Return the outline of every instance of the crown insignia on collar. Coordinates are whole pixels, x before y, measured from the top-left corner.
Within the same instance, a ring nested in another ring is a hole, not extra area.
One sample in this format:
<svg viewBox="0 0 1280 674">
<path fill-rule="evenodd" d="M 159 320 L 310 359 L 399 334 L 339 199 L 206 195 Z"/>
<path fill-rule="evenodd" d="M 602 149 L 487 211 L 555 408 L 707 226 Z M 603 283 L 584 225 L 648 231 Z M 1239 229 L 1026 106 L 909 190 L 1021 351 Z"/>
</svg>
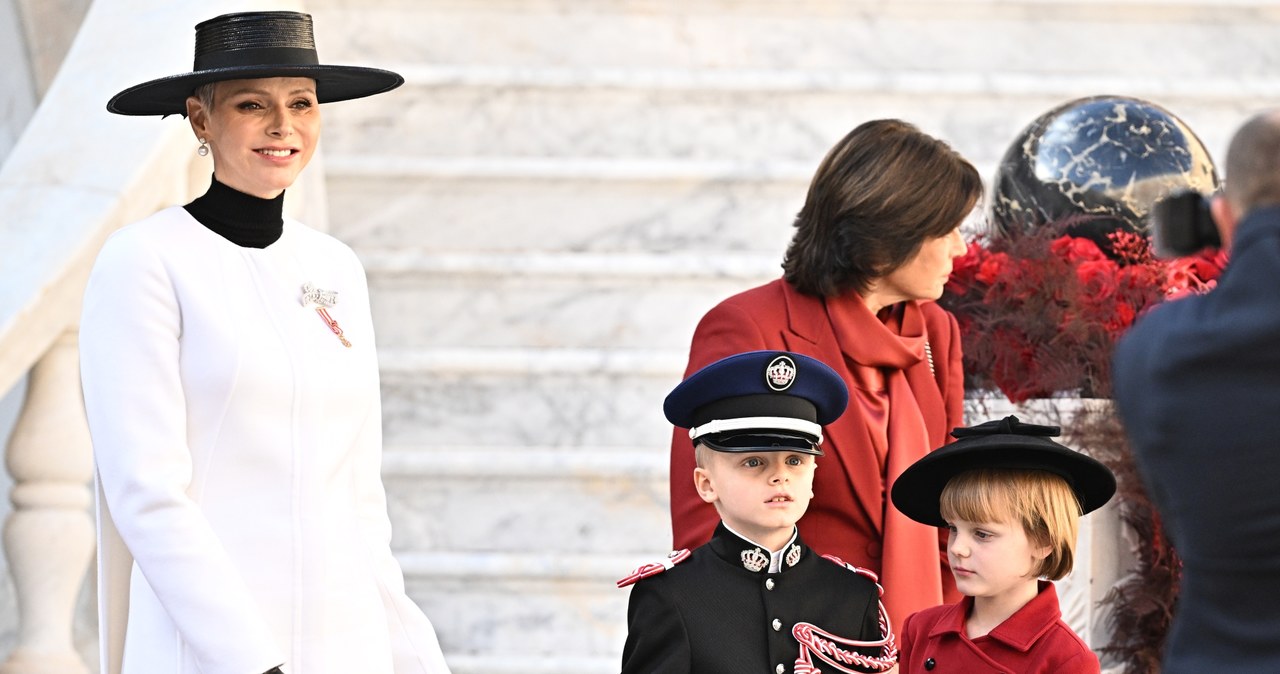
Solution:
<svg viewBox="0 0 1280 674">
<path fill-rule="evenodd" d="M 800 561 L 801 553 L 801 547 L 797 544 L 793 544 L 786 554 L 784 560 L 788 567 L 793 567 Z"/>
<path fill-rule="evenodd" d="M 766 382 L 770 389 L 779 392 L 787 390 L 795 382 L 797 371 L 795 363 L 789 356 L 781 355 L 771 361 L 766 368 Z"/>
<path fill-rule="evenodd" d="M 770 562 L 770 556 L 765 553 L 758 547 L 751 550 L 744 550 L 741 554 L 741 560 L 744 568 L 752 572 L 759 572 L 767 568 Z"/>
</svg>

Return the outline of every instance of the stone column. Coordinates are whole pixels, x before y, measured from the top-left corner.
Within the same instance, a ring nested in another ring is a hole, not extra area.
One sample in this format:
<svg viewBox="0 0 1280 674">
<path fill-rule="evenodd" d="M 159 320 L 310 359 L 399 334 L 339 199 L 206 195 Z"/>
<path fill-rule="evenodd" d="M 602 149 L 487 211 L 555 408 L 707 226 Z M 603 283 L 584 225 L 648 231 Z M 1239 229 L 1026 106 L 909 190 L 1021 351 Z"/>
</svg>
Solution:
<svg viewBox="0 0 1280 674">
<path fill-rule="evenodd" d="M 76 332 L 65 332 L 31 370 L 24 406 L 16 423 L 5 458 L 7 468 L 14 482 L 10 497 L 14 509 L 3 527 L 4 552 L 15 584 L 19 611 L 19 634 L 16 648 L 0 666 L 0 674 L 87 674 L 88 670 L 74 648 L 72 631 L 76 600 L 94 552 L 94 525 L 90 514 L 92 467 L 91 445 L 80 390 Z"/>
</svg>

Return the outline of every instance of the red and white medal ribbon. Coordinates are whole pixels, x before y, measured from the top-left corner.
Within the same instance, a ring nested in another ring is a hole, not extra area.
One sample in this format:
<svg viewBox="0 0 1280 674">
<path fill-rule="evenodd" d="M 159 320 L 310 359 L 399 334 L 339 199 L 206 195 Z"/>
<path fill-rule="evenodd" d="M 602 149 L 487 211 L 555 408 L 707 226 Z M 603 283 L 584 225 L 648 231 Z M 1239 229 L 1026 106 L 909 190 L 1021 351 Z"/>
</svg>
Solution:
<svg viewBox="0 0 1280 674">
<path fill-rule="evenodd" d="M 351 342 L 344 336 L 343 330 L 336 320 L 329 314 L 328 309 L 336 305 L 338 292 L 320 289 L 308 282 L 303 284 L 301 302 L 304 307 L 314 305 L 317 313 L 331 332 L 335 334 L 344 347 L 351 348 Z"/>
</svg>

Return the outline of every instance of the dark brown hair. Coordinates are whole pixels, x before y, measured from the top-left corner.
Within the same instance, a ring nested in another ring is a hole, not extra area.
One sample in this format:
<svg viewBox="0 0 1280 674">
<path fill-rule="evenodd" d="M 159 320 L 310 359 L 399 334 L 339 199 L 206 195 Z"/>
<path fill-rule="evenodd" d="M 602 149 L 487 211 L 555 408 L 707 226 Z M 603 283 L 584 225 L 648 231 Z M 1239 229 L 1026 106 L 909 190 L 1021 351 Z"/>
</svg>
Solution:
<svg viewBox="0 0 1280 674">
<path fill-rule="evenodd" d="M 874 280 L 893 271 L 914 257 L 926 240 L 947 235 L 970 213 L 982 194 L 982 182 L 975 168 L 943 141 L 933 138 L 907 122 L 892 119 L 870 121 L 856 127 L 829 151 L 811 181 L 806 200 L 795 221 L 796 230 L 783 261 L 784 278 L 804 294 L 827 297 L 866 290 Z"/>
</svg>

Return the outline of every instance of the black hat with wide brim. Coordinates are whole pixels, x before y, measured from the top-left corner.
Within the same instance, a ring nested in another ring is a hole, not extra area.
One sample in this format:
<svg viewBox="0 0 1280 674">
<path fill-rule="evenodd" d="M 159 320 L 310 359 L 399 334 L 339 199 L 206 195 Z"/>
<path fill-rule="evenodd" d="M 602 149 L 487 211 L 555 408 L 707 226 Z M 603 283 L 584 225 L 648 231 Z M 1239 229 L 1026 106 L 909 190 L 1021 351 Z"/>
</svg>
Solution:
<svg viewBox="0 0 1280 674">
<path fill-rule="evenodd" d="M 311 16 L 305 13 L 277 11 L 226 14 L 197 24 L 193 72 L 156 79 L 130 87 L 113 96 L 106 106 L 109 112 L 125 115 L 157 115 L 186 114 L 186 100 L 200 86 L 217 81 L 279 77 L 303 77 L 315 80 L 318 103 L 325 103 L 359 98 L 389 91 L 403 84 L 403 78 L 397 73 L 375 68 L 320 64 L 315 46 Z"/>
<path fill-rule="evenodd" d="M 954 477 L 968 470 L 994 468 L 1040 470 L 1051 472 L 1064 478 L 1075 494 L 1084 514 L 1106 505 L 1116 491 L 1114 474 L 1101 462 L 1049 439 L 1060 435 L 1059 427 L 1021 423 L 1015 415 L 991 421 L 973 427 L 957 428 L 952 431 L 956 441 L 930 453 L 907 468 L 897 479 L 892 487 L 891 498 L 895 507 L 911 519 L 929 525 L 943 527 L 947 525 L 940 512 L 940 497 L 948 482 Z"/>
</svg>

